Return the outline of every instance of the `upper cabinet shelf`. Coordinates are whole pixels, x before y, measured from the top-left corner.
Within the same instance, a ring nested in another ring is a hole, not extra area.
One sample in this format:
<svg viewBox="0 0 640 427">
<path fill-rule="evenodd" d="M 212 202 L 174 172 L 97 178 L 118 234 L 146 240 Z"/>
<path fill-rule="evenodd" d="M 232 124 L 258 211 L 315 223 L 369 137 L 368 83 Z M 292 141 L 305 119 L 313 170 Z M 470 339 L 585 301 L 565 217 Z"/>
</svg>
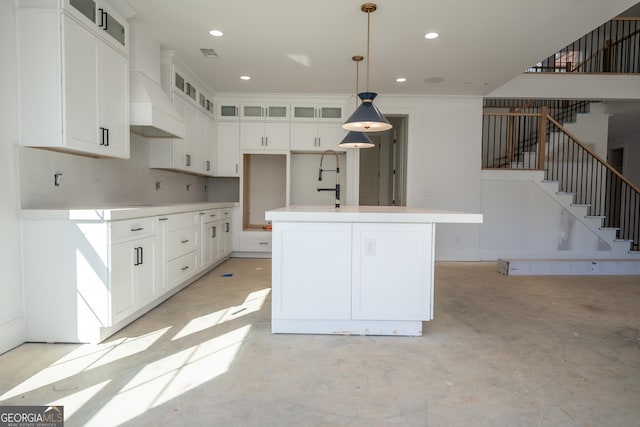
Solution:
<svg viewBox="0 0 640 427">
<path fill-rule="evenodd" d="M 85 25 L 112 46 L 128 55 L 128 27 L 125 18 L 119 15 L 110 5 L 106 0 L 65 0 L 64 5 L 65 11 L 75 18 L 81 23 Z"/>
<path fill-rule="evenodd" d="M 289 105 L 285 103 L 240 103 L 240 115 L 241 119 L 246 120 L 283 121 L 289 121 Z"/>
<path fill-rule="evenodd" d="M 345 120 L 345 111 L 346 109 L 344 104 L 292 104 L 292 121 L 315 121 L 340 122 Z"/>
</svg>

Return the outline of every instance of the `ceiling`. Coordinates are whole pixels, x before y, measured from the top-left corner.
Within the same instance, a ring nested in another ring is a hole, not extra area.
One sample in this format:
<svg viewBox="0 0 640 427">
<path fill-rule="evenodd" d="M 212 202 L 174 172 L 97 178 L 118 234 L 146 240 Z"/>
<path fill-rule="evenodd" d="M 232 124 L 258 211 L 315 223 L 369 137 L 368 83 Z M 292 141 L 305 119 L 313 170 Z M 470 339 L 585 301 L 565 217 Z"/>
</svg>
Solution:
<svg viewBox="0 0 640 427">
<path fill-rule="evenodd" d="M 371 13 L 370 90 L 380 94 L 445 95 L 485 95 L 591 30 L 634 5 L 638 0 L 518 0 L 377 0 L 377 11 Z M 356 91 L 356 67 L 351 58 L 355 55 L 366 55 L 367 14 L 361 11 L 361 0 L 268 0 L 192 0 L 170 1 L 144 0 L 119 0 L 135 12 L 131 20 L 137 22 L 166 49 L 172 49 L 215 92 L 350 94 Z M 366 59 L 360 63 L 360 92 L 365 89 Z M 213 48 L 218 58 L 204 58 L 199 48 Z M 221 29 L 225 36 L 216 38 L 207 34 L 210 29 Z M 423 37 L 430 30 L 441 34 L 435 41 Z M 396 77 L 407 77 L 406 83 L 396 83 Z M 239 80 L 240 75 L 252 76 L 250 81 Z M 426 83 L 433 78 L 443 79 L 438 83 Z"/>
</svg>

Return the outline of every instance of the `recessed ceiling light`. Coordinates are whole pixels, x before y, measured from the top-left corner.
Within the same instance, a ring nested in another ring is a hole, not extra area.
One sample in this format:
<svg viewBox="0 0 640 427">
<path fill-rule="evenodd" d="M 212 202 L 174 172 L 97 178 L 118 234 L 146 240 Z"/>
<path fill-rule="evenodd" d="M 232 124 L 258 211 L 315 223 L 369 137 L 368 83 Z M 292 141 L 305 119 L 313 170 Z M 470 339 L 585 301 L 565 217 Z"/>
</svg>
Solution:
<svg viewBox="0 0 640 427">
<path fill-rule="evenodd" d="M 208 33 L 212 36 L 217 37 L 221 37 L 225 34 L 222 31 L 218 30 L 212 30 Z"/>
<path fill-rule="evenodd" d="M 426 39 L 435 39 L 439 37 L 439 33 L 435 32 L 428 32 L 430 33 L 426 33 L 425 36 Z"/>
<path fill-rule="evenodd" d="M 245 80 L 249 80 L 252 78 L 249 76 L 243 75 L 239 77 L 241 78 L 239 79 Z"/>
<path fill-rule="evenodd" d="M 396 82 L 403 83 L 401 82 L 406 82 L 407 80 L 407 79 L 403 77 L 400 77 L 396 79 Z"/>
</svg>

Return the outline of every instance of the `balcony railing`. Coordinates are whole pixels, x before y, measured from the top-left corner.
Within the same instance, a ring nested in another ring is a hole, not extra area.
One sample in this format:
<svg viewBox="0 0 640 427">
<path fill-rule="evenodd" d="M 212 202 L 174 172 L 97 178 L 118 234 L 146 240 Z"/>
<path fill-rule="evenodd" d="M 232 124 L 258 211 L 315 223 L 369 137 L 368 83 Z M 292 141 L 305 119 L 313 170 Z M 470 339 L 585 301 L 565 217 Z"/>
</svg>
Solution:
<svg viewBox="0 0 640 427">
<path fill-rule="evenodd" d="M 525 72 L 536 73 L 640 73 L 640 18 L 616 18 L 602 25 L 548 58 L 530 68 Z"/>
<path fill-rule="evenodd" d="M 486 169 L 507 168 L 512 169 L 545 170 L 545 180 L 558 181 L 562 191 L 576 194 L 574 203 L 590 205 L 589 215 L 604 217 L 603 227 L 619 228 L 618 238 L 630 241 L 632 251 L 640 250 L 640 190 L 549 115 L 548 107 L 544 106 L 536 112 L 484 112 L 483 121 L 482 168 Z"/>
</svg>

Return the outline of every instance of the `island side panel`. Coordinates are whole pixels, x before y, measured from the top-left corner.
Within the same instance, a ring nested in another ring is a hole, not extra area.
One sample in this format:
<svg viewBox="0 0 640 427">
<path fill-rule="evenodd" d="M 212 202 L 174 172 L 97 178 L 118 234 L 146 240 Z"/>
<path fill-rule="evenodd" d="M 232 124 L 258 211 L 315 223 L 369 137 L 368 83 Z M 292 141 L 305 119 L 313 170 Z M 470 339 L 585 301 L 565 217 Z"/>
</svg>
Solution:
<svg viewBox="0 0 640 427">
<path fill-rule="evenodd" d="M 273 222 L 272 283 L 272 319 L 351 319 L 351 224 L 345 223 L 279 222 Z"/>
<path fill-rule="evenodd" d="M 432 320 L 433 256 L 432 247 L 434 224 L 363 223 L 353 225 L 352 318 L 363 320 Z"/>
</svg>

